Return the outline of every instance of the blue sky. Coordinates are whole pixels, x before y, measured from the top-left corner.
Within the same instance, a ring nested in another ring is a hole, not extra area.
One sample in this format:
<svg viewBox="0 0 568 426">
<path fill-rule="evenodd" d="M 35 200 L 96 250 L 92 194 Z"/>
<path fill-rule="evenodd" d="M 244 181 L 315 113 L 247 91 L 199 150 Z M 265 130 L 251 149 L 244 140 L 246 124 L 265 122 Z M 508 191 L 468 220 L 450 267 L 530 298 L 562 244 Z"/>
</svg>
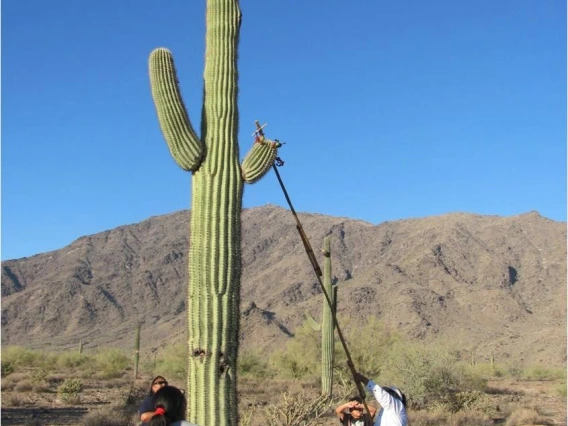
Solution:
<svg viewBox="0 0 568 426">
<path fill-rule="evenodd" d="M 431 1 L 338 1 L 243 0 L 239 60 L 240 156 L 251 147 L 255 120 L 269 123 L 266 136 L 287 142 L 279 155 L 287 162 L 280 172 L 297 211 L 349 217 L 374 222 L 461 212 L 509 216 L 535 210 L 554 220 L 566 221 L 566 2 L 562 0 Z M 2 5 L 2 182 L 2 259 L 12 259 L 61 248 L 77 238 L 190 207 L 190 174 L 179 169 L 169 154 L 157 123 L 147 75 L 147 58 L 152 49 L 163 45 L 173 51 L 184 98 L 195 128 L 199 128 L 204 58 L 204 0 L 155 0 L 3 0 Z M 272 171 L 262 181 L 245 189 L 244 206 L 287 205 Z"/>
</svg>

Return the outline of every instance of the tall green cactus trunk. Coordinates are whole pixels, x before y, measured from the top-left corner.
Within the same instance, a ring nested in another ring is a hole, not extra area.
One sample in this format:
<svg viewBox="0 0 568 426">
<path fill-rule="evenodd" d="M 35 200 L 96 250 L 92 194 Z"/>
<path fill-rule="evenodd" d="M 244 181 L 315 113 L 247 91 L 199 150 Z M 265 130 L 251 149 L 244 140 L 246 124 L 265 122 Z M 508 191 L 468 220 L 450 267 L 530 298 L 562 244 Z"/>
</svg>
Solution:
<svg viewBox="0 0 568 426">
<path fill-rule="evenodd" d="M 172 155 L 181 168 L 193 172 L 190 232 L 188 303 L 188 420 L 203 426 L 237 425 L 238 417 L 236 372 L 239 338 L 241 253 L 241 231 L 240 216 L 242 204 L 243 184 L 256 182 L 270 169 L 280 145 L 260 136 L 240 167 L 239 162 L 237 92 L 237 49 L 241 15 L 238 0 L 208 0 L 206 16 L 206 44 L 203 105 L 200 139 L 194 132 L 181 97 L 172 56 L 168 50 L 161 48 L 154 50 L 150 56 L 150 75 L 154 101 L 162 130 Z"/>
<path fill-rule="evenodd" d="M 330 236 L 324 237 L 324 245 L 323 250 L 324 258 L 323 283 L 325 291 L 332 303 L 331 308 L 325 296 L 323 298 L 322 321 L 322 370 L 321 374 L 322 390 L 322 394 L 331 399 L 333 388 L 333 375 L 334 353 L 334 323 L 331 309 L 335 309 L 336 301 L 336 294 L 335 289 L 332 285 L 332 275 L 330 245 Z"/>
<path fill-rule="evenodd" d="M 243 186 L 238 162 L 237 63 L 237 49 L 240 14 L 237 1 L 208 1 L 207 10 L 206 60 L 204 77 L 205 87 L 201 137 L 206 147 L 206 154 L 200 168 L 194 172 L 192 183 L 192 206 L 189 263 L 190 282 L 188 295 L 189 373 L 188 378 L 189 400 L 188 408 L 191 421 L 200 425 L 237 425 L 237 414 L 236 368 L 238 348 L 241 259 L 240 248 L 240 216 Z"/>
</svg>

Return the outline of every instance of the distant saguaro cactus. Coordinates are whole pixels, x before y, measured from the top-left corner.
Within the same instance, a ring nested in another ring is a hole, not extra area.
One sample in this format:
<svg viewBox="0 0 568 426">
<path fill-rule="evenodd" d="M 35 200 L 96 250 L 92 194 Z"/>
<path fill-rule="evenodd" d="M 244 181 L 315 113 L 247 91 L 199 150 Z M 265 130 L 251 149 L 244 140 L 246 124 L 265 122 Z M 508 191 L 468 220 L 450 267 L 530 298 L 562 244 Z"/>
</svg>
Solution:
<svg viewBox="0 0 568 426">
<path fill-rule="evenodd" d="M 82 339 L 81 339 L 79 343 L 78 352 L 80 354 L 82 354 L 83 353 L 84 343 Z"/>
<path fill-rule="evenodd" d="M 134 379 L 138 378 L 139 359 L 140 351 L 140 340 L 141 324 L 139 323 L 136 328 L 135 336 L 134 353 Z"/>
<path fill-rule="evenodd" d="M 251 151 L 239 166 L 237 91 L 237 51 L 241 17 L 238 0 L 208 0 L 206 14 L 206 43 L 201 136 L 197 136 L 191 124 L 181 97 L 172 55 L 167 49 L 159 48 L 151 53 L 149 62 L 152 93 L 160 125 L 172 156 L 181 168 L 192 172 L 192 210 L 190 223 L 188 309 L 188 420 L 203 426 L 237 425 L 238 414 L 236 384 L 238 345 L 239 339 L 241 255 L 241 216 L 243 184 L 256 182 L 270 169 L 280 145 L 259 135 Z"/>
<path fill-rule="evenodd" d="M 321 374 L 322 388 L 322 394 L 329 398 L 332 396 L 333 384 L 334 343 L 334 322 L 332 312 L 333 308 L 335 311 L 337 294 L 336 289 L 332 282 L 332 274 L 330 244 L 330 236 L 324 237 L 324 245 L 323 250 L 324 258 L 323 283 L 325 291 L 332 302 L 332 307 L 330 307 L 328 302 L 324 295 L 323 301 L 322 318 L 322 370 Z"/>
</svg>

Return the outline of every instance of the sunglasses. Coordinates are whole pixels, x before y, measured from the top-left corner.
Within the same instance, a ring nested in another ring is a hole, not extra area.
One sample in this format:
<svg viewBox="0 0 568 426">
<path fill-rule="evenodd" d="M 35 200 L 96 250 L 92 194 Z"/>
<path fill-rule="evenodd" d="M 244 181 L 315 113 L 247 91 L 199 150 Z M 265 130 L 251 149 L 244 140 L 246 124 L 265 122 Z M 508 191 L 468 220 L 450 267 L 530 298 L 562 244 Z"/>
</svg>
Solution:
<svg viewBox="0 0 568 426">
<path fill-rule="evenodd" d="M 167 386 L 168 384 L 168 382 L 166 381 L 157 381 L 152 384 L 154 385 L 163 385 Z"/>
</svg>

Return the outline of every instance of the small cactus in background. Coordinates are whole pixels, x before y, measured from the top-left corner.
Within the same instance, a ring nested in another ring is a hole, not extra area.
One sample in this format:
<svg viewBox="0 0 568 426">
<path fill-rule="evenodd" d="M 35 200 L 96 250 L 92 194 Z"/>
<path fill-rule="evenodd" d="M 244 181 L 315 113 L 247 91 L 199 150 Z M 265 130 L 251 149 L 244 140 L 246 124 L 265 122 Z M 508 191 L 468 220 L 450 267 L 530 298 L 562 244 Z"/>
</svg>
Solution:
<svg viewBox="0 0 568 426">
<path fill-rule="evenodd" d="M 81 354 L 83 353 L 84 343 L 82 339 L 81 339 L 79 343 L 78 351 L 80 355 Z"/>
<path fill-rule="evenodd" d="M 151 53 L 149 63 L 152 93 L 162 132 L 174 159 L 182 169 L 192 172 L 192 192 L 189 255 L 188 318 L 188 421 L 203 426 L 217 426 L 238 425 L 237 390 L 237 362 L 239 339 L 241 255 L 241 218 L 243 183 L 255 183 L 271 168 L 280 144 L 258 136 L 253 148 L 239 166 L 237 92 L 237 53 L 241 16 L 238 0 L 208 0 L 206 11 L 206 43 L 204 81 L 204 93 L 200 138 L 194 131 L 182 101 L 172 55 L 167 49 L 159 48 Z"/>
<path fill-rule="evenodd" d="M 334 351 L 334 323 L 332 311 L 336 306 L 336 286 L 332 286 L 332 275 L 330 245 L 330 236 L 324 238 L 323 254 L 325 258 L 324 260 L 323 281 L 324 289 L 333 305 L 330 307 L 327 299 L 324 294 L 323 302 L 322 319 L 322 370 L 321 374 L 322 388 L 322 394 L 330 398 L 332 397 L 333 375 Z"/>
<path fill-rule="evenodd" d="M 134 379 L 138 378 L 139 361 L 140 349 L 140 340 L 141 324 L 138 324 L 136 330 L 135 335 L 134 356 Z"/>
</svg>

